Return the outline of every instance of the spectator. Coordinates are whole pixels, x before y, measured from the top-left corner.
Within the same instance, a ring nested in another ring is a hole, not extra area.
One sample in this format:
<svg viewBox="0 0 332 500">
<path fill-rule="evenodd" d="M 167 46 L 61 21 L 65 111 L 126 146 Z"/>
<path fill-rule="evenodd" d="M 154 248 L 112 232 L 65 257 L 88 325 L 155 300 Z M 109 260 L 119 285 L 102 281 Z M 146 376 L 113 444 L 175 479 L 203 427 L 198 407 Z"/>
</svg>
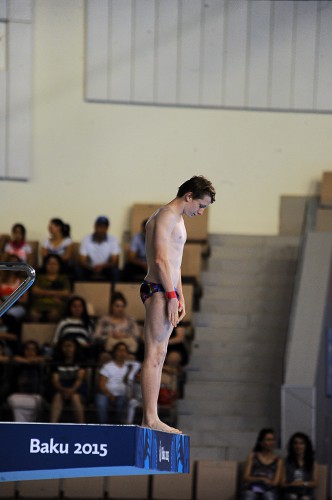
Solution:
<svg viewBox="0 0 332 500">
<path fill-rule="evenodd" d="M 317 465 L 315 461 L 312 443 L 309 437 L 305 434 L 301 432 L 296 432 L 289 440 L 287 448 L 287 455 L 284 461 L 281 483 L 284 493 L 285 500 L 312 500 L 315 498 L 314 491 L 318 484 L 318 478 Z"/>
<path fill-rule="evenodd" d="M 82 349 L 82 354 L 86 360 L 89 356 L 89 352 L 91 344 L 91 339 L 93 331 L 93 323 L 88 313 L 86 301 L 81 296 L 73 296 L 67 301 L 64 317 L 59 323 L 56 328 L 52 343 L 54 347 L 64 338 L 72 338 L 76 339 Z"/>
<path fill-rule="evenodd" d="M 59 321 L 63 313 L 65 304 L 70 294 L 70 283 L 67 276 L 60 274 L 61 266 L 61 261 L 59 256 L 50 254 L 45 257 L 44 265 L 45 269 L 42 273 L 38 274 L 34 285 L 31 290 L 32 300 L 30 310 L 30 319 L 35 322 L 42 320 L 52 322 Z"/>
<path fill-rule="evenodd" d="M 161 382 L 158 399 L 158 404 L 164 406 L 174 406 L 178 398 L 178 384 L 179 370 L 176 362 L 177 360 L 176 358 L 174 362 L 173 352 L 166 355 L 166 356 L 162 371 Z"/>
<path fill-rule="evenodd" d="M 44 259 L 49 255 L 57 255 L 60 257 L 62 266 L 64 271 L 68 271 L 71 263 L 73 242 L 70 237 L 70 226 L 58 218 L 54 218 L 50 220 L 48 228 L 49 232 L 49 238 L 44 241 L 41 248 L 41 255 L 44 264 Z"/>
<path fill-rule="evenodd" d="M 131 395 L 131 387 L 137 373 L 140 369 L 140 363 L 128 360 L 129 352 L 127 346 L 124 342 L 118 342 L 114 347 L 112 353 L 112 361 L 103 365 L 99 372 L 98 391 L 96 398 L 96 404 L 100 423 L 104 424 L 108 423 L 108 412 L 110 405 L 115 409 L 116 423 L 123 424 L 128 422 L 128 413 L 132 407 L 128 405 Z"/>
<path fill-rule="evenodd" d="M 127 425 L 132 425 L 134 422 L 136 414 L 136 410 L 138 407 L 142 407 L 142 402 L 141 381 L 141 365 L 135 373 L 134 377 L 128 380 L 128 404 L 127 421 Z M 140 425 L 141 421 L 139 424 Z"/>
<path fill-rule="evenodd" d="M 136 353 L 138 345 L 138 341 L 140 334 L 140 330 L 136 321 L 131 317 L 126 314 L 127 301 L 123 294 L 119 292 L 115 292 L 112 297 L 109 315 L 101 317 L 98 321 L 93 336 L 94 343 L 101 350 L 109 352 L 120 341 L 126 344 L 128 349 L 132 354 Z"/>
<path fill-rule="evenodd" d="M 108 280 L 114 284 L 119 279 L 119 256 L 120 250 L 118 240 L 113 236 L 108 233 L 110 223 L 107 217 L 103 216 L 99 216 L 95 222 L 93 234 L 85 236 L 81 243 L 79 251 L 79 263 L 76 269 L 77 279 L 100 279 Z"/>
<path fill-rule="evenodd" d="M 7 352 L 6 343 L 2 340 L 0 340 L 0 407 L 5 400 L 8 394 L 9 390 L 9 364 L 10 358 Z"/>
<path fill-rule="evenodd" d="M 13 393 L 6 399 L 14 414 L 14 420 L 17 422 L 36 422 L 38 414 L 42 406 L 43 380 L 43 367 L 45 360 L 39 353 L 39 348 L 38 343 L 33 340 L 25 341 L 22 355 L 17 355 L 13 357 L 14 366 L 13 385 Z"/>
<path fill-rule="evenodd" d="M 189 358 L 188 352 L 185 341 L 186 331 L 184 327 L 178 326 L 172 331 L 168 344 L 167 353 L 169 354 L 173 353 L 173 361 L 177 355 L 178 360 L 177 364 L 179 369 L 180 369 L 188 364 Z"/>
<path fill-rule="evenodd" d="M 50 422 L 54 423 L 58 422 L 63 410 L 64 404 L 69 404 L 74 411 L 77 423 L 84 423 L 85 419 L 84 414 L 83 397 L 85 390 L 85 370 L 81 367 L 82 362 L 80 356 L 80 352 L 78 342 L 71 338 L 63 338 L 59 345 L 54 357 L 55 364 L 52 375 L 52 384 L 55 391 L 51 405 L 51 415 Z"/>
<path fill-rule="evenodd" d="M 186 344 L 185 338 L 186 334 L 186 329 L 179 326 L 174 328 L 171 334 L 168 345 L 164 368 L 166 372 L 172 370 L 173 379 L 176 378 L 177 391 L 176 398 L 183 397 L 185 381 L 186 381 L 186 374 L 184 367 L 188 364 L 189 358 L 188 350 Z M 139 338 L 138 346 L 135 357 L 138 361 L 143 362 L 144 356 L 144 336 L 142 332 Z"/>
<path fill-rule="evenodd" d="M 145 219 L 142 223 L 140 232 L 133 235 L 127 255 L 126 262 L 123 271 L 123 277 L 124 281 L 142 281 L 146 275 L 147 271 L 147 264 L 145 242 L 145 225 L 149 219 Z"/>
<path fill-rule="evenodd" d="M 17 351 L 18 344 L 20 339 L 22 323 L 26 315 L 26 310 L 28 299 L 28 294 L 26 292 L 12 305 L 0 319 L 0 338 L 6 342 L 7 346 L 12 353 Z M 24 280 L 24 276 L 21 271 L 7 270 L 2 272 L 0 286 L 0 299 L 2 303 L 19 287 Z M 20 262 L 20 258 L 13 254 L 8 256 L 7 261 L 11 263 Z"/>
<path fill-rule="evenodd" d="M 3 261 L 7 262 L 10 255 L 16 255 L 20 261 L 28 263 L 31 266 L 33 261 L 32 249 L 30 245 L 26 241 L 26 229 L 24 225 L 19 223 L 17 223 L 12 226 L 11 234 L 11 238 L 7 242 L 4 247 L 4 252 L 2 256 Z"/>
<path fill-rule="evenodd" d="M 1 260 L 3 260 L 4 249 L 6 244 L 7 244 L 10 239 L 10 236 L 6 234 L 0 234 L 0 252 Z"/>
<path fill-rule="evenodd" d="M 186 345 L 186 328 L 178 326 L 172 330 L 167 349 L 167 354 L 171 354 L 172 364 L 177 366 L 180 371 L 188 364 L 189 358 L 188 349 Z M 139 342 L 138 349 L 136 353 L 136 359 L 142 362 L 144 358 L 144 336 L 141 334 L 139 338 Z"/>
<path fill-rule="evenodd" d="M 276 440 L 275 433 L 272 429 L 266 428 L 259 432 L 255 446 L 253 450 L 248 457 L 245 465 L 243 479 L 245 489 L 243 499 L 248 500 L 260 499 L 265 500 L 275 500 L 278 498 L 277 494 L 280 481 L 282 466 L 282 460 L 275 452 Z"/>
</svg>

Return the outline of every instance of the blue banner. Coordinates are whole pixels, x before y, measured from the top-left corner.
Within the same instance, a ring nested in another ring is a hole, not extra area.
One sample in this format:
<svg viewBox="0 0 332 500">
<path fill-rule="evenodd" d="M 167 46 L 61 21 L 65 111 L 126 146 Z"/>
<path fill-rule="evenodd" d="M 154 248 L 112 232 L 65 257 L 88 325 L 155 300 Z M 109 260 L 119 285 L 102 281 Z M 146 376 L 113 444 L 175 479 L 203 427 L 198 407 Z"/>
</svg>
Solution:
<svg viewBox="0 0 332 500">
<path fill-rule="evenodd" d="M 0 481 L 7 481 L 31 479 L 94 476 L 171 473 L 189 473 L 189 436 L 155 431 L 137 426 L 123 426 L 84 424 L 0 423 L 1 452 L 0 457 Z"/>
</svg>

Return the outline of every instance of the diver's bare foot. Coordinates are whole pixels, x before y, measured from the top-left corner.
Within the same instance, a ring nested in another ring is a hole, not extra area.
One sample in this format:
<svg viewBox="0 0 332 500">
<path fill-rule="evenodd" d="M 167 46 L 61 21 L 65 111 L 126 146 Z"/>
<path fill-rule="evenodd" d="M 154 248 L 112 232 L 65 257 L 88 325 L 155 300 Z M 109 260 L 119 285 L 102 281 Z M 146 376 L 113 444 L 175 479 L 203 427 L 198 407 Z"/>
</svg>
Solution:
<svg viewBox="0 0 332 500">
<path fill-rule="evenodd" d="M 148 425 L 144 420 L 142 423 L 142 427 L 150 428 L 150 429 L 158 431 L 162 431 L 172 433 L 178 434 L 182 434 L 182 431 L 179 430 L 175 428 L 169 426 L 158 419 L 153 422 L 150 422 Z"/>
</svg>

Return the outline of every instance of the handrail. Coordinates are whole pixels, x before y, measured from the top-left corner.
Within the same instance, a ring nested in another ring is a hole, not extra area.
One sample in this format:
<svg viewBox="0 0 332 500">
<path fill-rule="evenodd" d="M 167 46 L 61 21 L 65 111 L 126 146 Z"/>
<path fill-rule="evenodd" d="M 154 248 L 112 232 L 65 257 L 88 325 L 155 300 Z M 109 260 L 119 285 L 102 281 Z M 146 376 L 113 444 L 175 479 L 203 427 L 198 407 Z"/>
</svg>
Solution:
<svg viewBox="0 0 332 500">
<path fill-rule="evenodd" d="M 25 263 L 19 263 L 15 262 L 11 263 L 6 263 L 0 262 L 0 271 L 6 270 L 17 271 L 26 271 L 27 277 L 19 286 L 0 306 L 0 317 L 29 289 L 34 282 L 36 274 L 34 269 L 29 265 Z"/>
<path fill-rule="evenodd" d="M 295 318 L 295 314 L 297 306 L 298 294 L 302 272 L 305 246 L 309 232 L 313 230 L 316 222 L 316 215 L 319 204 L 319 199 L 316 195 L 308 199 L 306 203 L 302 233 L 300 237 L 298 257 L 297 260 L 297 267 L 295 277 L 292 302 L 289 321 L 287 336 L 284 349 L 284 371 L 283 380 L 285 377 L 285 367 L 287 366 L 288 356 L 288 350 L 291 340 Z"/>
</svg>

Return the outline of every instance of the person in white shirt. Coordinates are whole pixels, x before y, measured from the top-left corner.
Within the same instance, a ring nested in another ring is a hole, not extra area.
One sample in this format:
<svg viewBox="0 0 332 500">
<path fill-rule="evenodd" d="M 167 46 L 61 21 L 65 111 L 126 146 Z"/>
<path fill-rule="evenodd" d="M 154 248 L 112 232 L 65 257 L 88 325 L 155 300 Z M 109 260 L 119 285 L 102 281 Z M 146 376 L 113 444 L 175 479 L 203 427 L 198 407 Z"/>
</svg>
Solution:
<svg viewBox="0 0 332 500">
<path fill-rule="evenodd" d="M 128 414 L 132 405 L 130 400 L 132 387 L 134 383 L 135 377 L 141 366 L 138 361 L 128 360 L 129 352 L 127 346 L 124 342 L 119 342 L 114 347 L 112 351 L 112 361 L 103 365 L 99 371 L 98 387 L 99 391 L 96 396 L 96 405 L 100 424 L 106 424 L 109 422 L 108 413 L 111 406 L 115 410 L 116 423 L 121 424 L 128 423 Z"/>
<path fill-rule="evenodd" d="M 107 233 L 110 223 L 108 218 L 104 216 L 99 216 L 95 222 L 93 233 L 84 237 L 81 243 L 79 251 L 79 263 L 76 274 L 77 279 L 98 280 L 102 279 L 110 281 L 114 284 L 119 278 L 119 261 L 120 247 L 117 238 Z"/>
</svg>

